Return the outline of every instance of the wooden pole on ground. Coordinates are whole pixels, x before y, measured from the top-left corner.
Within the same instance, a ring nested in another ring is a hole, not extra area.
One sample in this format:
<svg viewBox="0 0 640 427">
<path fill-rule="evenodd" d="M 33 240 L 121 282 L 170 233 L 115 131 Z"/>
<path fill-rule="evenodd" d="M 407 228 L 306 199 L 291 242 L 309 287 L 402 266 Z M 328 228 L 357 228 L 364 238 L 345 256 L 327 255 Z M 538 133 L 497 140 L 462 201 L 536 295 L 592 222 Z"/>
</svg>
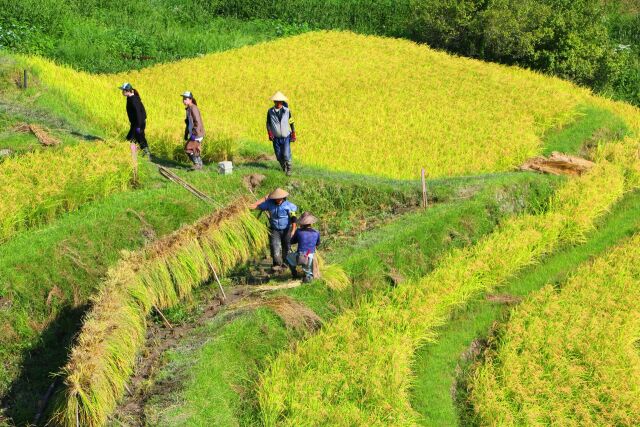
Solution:
<svg viewBox="0 0 640 427">
<path fill-rule="evenodd" d="M 26 69 L 24 69 L 23 74 L 23 89 L 27 89 L 28 87 L 28 74 Z"/>
<path fill-rule="evenodd" d="M 428 204 L 427 195 L 426 183 L 425 174 L 425 170 L 423 167 L 421 170 L 422 196 L 422 200 L 423 198 L 422 204 L 423 208 L 427 208 L 427 202 Z"/>
<path fill-rule="evenodd" d="M 223 288 L 220 280 L 211 262 L 207 259 L 207 262 L 212 272 L 217 283 L 222 294 L 223 300 L 225 303 L 227 298 Z"/>
<path fill-rule="evenodd" d="M 161 317 L 166 326 L 170 328 L 168 329 L 173 329 L 173 327 L 169 321 L 166 318 L 160 309 L 155 305 L 152 306 Z"/>
</svg>

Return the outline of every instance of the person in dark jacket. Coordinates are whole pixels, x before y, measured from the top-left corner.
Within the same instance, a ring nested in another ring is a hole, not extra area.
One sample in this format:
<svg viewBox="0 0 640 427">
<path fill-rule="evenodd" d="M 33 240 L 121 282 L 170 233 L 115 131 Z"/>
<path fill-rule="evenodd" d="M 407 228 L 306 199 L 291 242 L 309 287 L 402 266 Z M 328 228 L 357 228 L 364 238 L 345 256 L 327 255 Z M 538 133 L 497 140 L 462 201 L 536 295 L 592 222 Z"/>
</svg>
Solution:
<svg viewBox="0 0 640 427">
<path fill-rule="evenodd" d="M 137 142 L 139 148 L 143 150 L 144 155 L 151 160 L 151 155 L 145 135 L 146 121 L 146 111 L 137 90 L 133 88 L 130 83 L 125 83 L 118 88 L 122 91 L 123 96 L 127 97 L 126 104 L 126 110 L 130 125 L 130 128 L 126 138 L 128 141 Z"/>
<path fill-rule="evenodd" d="M 287 103 L 289 99 L 279 91 L 270 98 L 274 103 L 274 107 L 270 108 L 267 113 L 266 126 L 269 140 L 273 143 L 274 152 L 278 161 L 286 175 L 290 176 L 292 172 L 292 158 L 291 154 L 290 143 L 296 141 L 296 136 L 293 117 Z"/>
<path fill-rule="evenodd" d="M 280 271 L 284 265 L 284 261 L 289 253 L 291 246 L 291 238 L 296 230 L 296 216 L 297 206 L 287 200 L 289 193 L 282 189 L 278 188 L 254 204 L 251 208 L 269 212 L 270 228 L 270 250 L 273 263 L 273 272 Z"/>
<path fill-rule="evenodd" d="M 184 138 L 186 142 L 185 145 L 185 151 L 192 162 L 194 170 L 202 170 L 203 164 L 201 157 L 201 146 L 205 133 L 201 115 L 196 101 L 191 92 L 187 91 L 182 94 L 183 102 L 186 108 L 185 129 Z"/>
<path fill-rule="evenodd" d="M 298 221 L 299 227 L 291 239 L 291 244 L 297 244 L 297 250 L 287 256 L 287 263 L 291 270 L 293 278 L 298 277 L 297 266 L 301 266 L 304 273 L 303 284 L 314 279 L 314 270 L 313 266 L 315 254 L 316 248 L 320 243 L 320 233 L 316 230 L 312 228 L 312 225 L 317 222 L 317 218 L 308 212 L 304 212 Z"/>
</svg>

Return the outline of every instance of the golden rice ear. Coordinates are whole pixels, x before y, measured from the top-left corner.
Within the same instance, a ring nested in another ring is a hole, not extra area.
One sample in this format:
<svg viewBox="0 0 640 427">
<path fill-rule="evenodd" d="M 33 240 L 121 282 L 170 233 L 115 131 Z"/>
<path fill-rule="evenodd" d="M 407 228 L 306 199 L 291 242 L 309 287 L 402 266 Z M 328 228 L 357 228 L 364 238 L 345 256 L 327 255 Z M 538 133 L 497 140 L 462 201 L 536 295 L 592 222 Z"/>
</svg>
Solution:
<svg viewBox="0 0 640 427">
<path fill-rule="evenodd" d="M 623 424 L 637 424 L 636 420 L 640 420 L 640 401 L 637 396 L 640 385 L 640 359 L 636 342 L 640 333 L 640 317 L 636 308 L 640 290 L 634 278 L 640 277 L 640 233 L 632 238 L 592 260 L 583 263 L 573 275 L 558 288 L 550 284 L 531 294 L 511 315 L 508 322 L 502 325 L 494 348 L 484 354 L 482 362 L 470 378 L 470 402 L 474 407 L 482 425 L 497 425 L 499 420 L 513 420 L 514 425 L 525 419 L 533 419 L 540 414 L 554 413 L 554 422 L 559 425 L 616 425 L 621 416 L 627 420 Z M 516 408 L 515 401 L 528 402 L 525 406 Z M 606 395 L 606 403 L 599 400 Z"/>
<path fill-rule="evenodd" d="M 331 289 L 335 291 L 343 291 L 350 287 L 351 283 L 351 279 L 350 278 L 343 268 L 336 264 L 332 264 L 325 267 L 319 266 L 321 273 L 321 280 Z"/>
</svg>

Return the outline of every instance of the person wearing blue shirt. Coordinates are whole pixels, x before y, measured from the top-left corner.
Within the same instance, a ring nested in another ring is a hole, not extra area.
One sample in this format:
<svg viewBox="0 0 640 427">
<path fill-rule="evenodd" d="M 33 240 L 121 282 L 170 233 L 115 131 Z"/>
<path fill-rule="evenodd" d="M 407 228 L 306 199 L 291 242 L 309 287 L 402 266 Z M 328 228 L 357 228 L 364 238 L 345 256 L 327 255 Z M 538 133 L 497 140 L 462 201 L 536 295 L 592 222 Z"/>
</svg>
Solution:
<svg viewBox="0 0 640 427">
<path fill-rule="evenodd" d="M 313 265 L 316 248 L 320 243 L 320 233 L 311 227 L 318 219 L 309 212 L 304 212 L 298 221 L 299 227 L 291 239 L 291 244 L 297 244 L 297 250 L 293 253 L 289 254 L 286 259 L 294 278 L 297 277 L 297 272 L 296 267 L 301 266 L 304 273 L 303 284 L 311 281 L 314 277 L 314 272 Z"/>
<path fill-rule="evenodd" d="M 280 271 L 284 265 L 284 261 L 289 253 L 291 248 L 291 238 L 296 230 L 296 216 L 297 206 L 287 200 L 289 193 L 279 187 L 267 196 L 255 203 L 252 208 L 268 212 L 270 225 L 270 250 L 273 263 L 273 271 Z"/>
</svg>

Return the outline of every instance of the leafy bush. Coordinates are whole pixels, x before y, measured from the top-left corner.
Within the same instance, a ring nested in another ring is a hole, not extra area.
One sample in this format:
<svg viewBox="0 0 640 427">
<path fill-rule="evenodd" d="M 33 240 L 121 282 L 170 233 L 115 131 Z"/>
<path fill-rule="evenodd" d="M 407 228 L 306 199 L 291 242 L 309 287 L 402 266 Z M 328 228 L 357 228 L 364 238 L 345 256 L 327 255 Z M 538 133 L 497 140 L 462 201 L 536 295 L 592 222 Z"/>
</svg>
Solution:
<svg viewBox="0 0 640 427">
<path fill-rule="evenodd" d="M 412 25 L 412 35 L 417 40 L 428 42 L 434 46 L 466 55 L 503 63 L 514 64 L 551 73 L 578 83 L 602 90 L 616 74 L 620 57 L 610 36 L 605 18 L 605 9 L 599 3 L 587 0 L 573 1 L 557 0 L 465 0 L 461 2 L 446 0 L 425 1 L 413 2 L 416 18 Z"/>
<path fill-rule="evenodd" d="M 98 1 L 26 0 L 22 1 L 0 0 L 0 27 L 13 31 L 5 35 L 0 29 L 0 44 L 14 51 L 36 53 L 54 58 L 88 71 L 99 72 L 115 72 L 231 48 L 315 29 L 345 29 L 363 33 L 407 38 L 458 54 L 509 64 L 514 64 L 550 73 L 640 105 L 640 96 L 635 89 L 640 81 L 639 30 L 640 20 L 635 9 L 623 2 L 595 2 L 591 0 L 330 0 L 290 0 L 286 2 L 234 0 L 212 0 L 205 2 L 194 0 L 134 0 L 122 2 L 112 0 Z"/>
</svg>

